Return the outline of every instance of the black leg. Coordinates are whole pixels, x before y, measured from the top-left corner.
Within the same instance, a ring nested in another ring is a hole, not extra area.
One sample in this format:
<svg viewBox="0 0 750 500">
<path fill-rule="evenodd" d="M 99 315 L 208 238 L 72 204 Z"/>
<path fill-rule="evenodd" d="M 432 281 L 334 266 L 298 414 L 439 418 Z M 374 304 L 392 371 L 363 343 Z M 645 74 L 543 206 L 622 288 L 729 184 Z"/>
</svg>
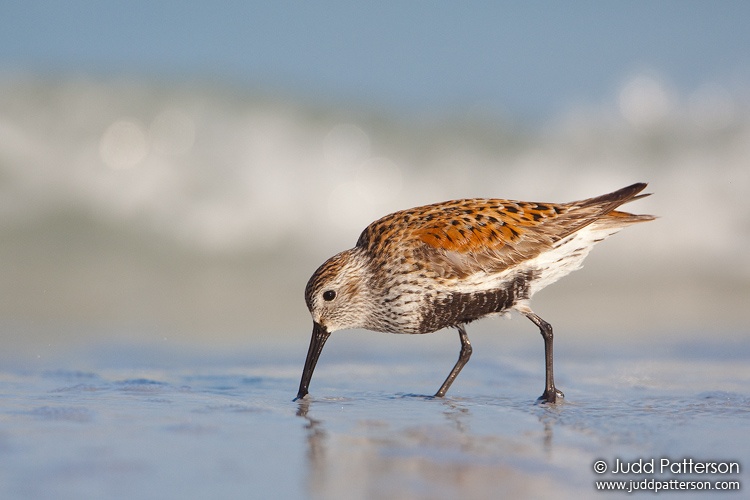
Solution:
<svg viewBox="0 0 750 500">
<path fill-rule="evenodd" d="M 556 389 L 554 382 L 553 365 L 553 333 L 552 326 L 530 310 L 523 314 L 528 318 L 539 328 L 544 340 L 545 348 L 545 389 L 543 394 L 537 400 L 544 402 L 555 403 L 558 398 L 563 398 L 564 396 L 562 392 Z"/>
<path fill-rule="evenodd" d="M 451 372 L 435 395 L 435 397 L 443 397 L 461 370 L 468 361 L 472 353 L 472 348 L 467 334 L 463 325 L 460 324 L 456 326 L 459 332 L 461 343 L 461 349 L 459 357 Z"/>
</svg>

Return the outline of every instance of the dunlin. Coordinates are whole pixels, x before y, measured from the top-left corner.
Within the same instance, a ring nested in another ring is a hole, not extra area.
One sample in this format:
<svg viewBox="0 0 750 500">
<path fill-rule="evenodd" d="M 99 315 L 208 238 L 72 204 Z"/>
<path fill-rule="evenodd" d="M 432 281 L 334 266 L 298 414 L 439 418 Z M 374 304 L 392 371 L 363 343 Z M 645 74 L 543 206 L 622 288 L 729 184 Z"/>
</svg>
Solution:
<svg viewBox="0 0 750 500">
<path fill-rule="evenodd" d="M 605 195 L 564 204 L 524 202 L 499 199 L 463 199 L 419 207 L 390 214 L 371 224 L 362 232 L 355 246 L 332 257 L 316 270 L 306 286 L 305 299 L 314 321 L 312 336 L 296 399 L 306 396 L 314 369 L 326 341 L 333 331 L 356 328 L 403 334 L 425 334 L 451 326 L 458 330 L 461 346 L 459 359 L 434 397 L 443 397 L 473 352 L 464 326 L 474 320 L 515 310 L 527 317 L 538 327 L 544 340 L 546 377 L 544 392 L 538 400 L 551 403 L 564 396 L 555 386 L 553 372 L 553 327 L 530 309 L 530 299 L 538 291 L 581 266 L 584 259 L 594 245 L 628 225 L 654 219 L 649 215 L 637 215 L 615 210 L 622 204 L 646 196 L 638 194 L 646 187 L 646 183 L 638 183 Z"/>
</svg>

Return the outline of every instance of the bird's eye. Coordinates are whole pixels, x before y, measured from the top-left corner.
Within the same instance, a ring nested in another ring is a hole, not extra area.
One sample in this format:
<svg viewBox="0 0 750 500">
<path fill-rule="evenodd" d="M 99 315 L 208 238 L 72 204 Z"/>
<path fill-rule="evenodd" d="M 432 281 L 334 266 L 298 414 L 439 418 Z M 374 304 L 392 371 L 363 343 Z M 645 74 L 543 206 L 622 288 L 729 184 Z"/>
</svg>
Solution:
<svg viewBox="0 0 750 500">
<path fill-rule="evenodd" d="M 328 290 L 323 293 L 323 299 L 326 301 L 332 301 L 336 296 L 336 292 L 333 290 Z"/>
</svg>

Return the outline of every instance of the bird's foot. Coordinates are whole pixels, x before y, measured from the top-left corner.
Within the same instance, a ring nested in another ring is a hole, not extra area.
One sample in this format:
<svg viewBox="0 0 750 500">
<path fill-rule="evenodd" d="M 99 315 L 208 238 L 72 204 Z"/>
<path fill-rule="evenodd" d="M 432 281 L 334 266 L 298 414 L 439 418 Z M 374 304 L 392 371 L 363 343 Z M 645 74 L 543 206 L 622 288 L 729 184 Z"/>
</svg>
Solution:
<svg viewBox="0 0 750 500">
<path fill-rule="evenodd" d="M 552 390 L 545 390 L 544 392 L 537 400 L 538 403 L 550 403 L 554 404 L 565 398 L 564 397 L 564 394 L 559 390 L 553 387 Z"/>
</svg>

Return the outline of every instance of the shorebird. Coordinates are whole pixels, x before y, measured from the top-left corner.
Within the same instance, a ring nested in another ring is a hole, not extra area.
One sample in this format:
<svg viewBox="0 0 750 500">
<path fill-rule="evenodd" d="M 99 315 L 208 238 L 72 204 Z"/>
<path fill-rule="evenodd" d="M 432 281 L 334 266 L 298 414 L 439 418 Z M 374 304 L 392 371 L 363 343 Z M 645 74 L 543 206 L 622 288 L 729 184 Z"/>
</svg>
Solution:
<svg viewBox="0 0 750 500">
<path fill-rule="evenodd" d="M 505 314 L 514 309 L 537 325 L 544 340 L 545 354 L 545 389 L 538 401 L 553 403 L 564 395 L 555 387 L 553 369 L 553 327 L 531 310 L 529 301 L 535 293 L 578 268 L 593 246 L 628 225 L 655 219 L 650 215 L 637 215 L 616 210 L 620 205 L 649 195 L 639 193 L 646 187 L 646 183 L 637 183 L 611 193 L 596 197 L 563 204 L 526 202 L 497 199 L 460 199 L 399 211 L 373 222 L 361 234 L 355 246 L 332 257 L 315 271 L 305 288 L 305 301 L 315 323 L 296 400 L 307 395 L 312 375 L 325 343 L 333 331 L 356 328 L 403 334 L 425 334 L 449 327 L 458 329 L 461 344 L 460 357 L 434 397 L 443 397 L 470 357 L 472 349 L 465 327 L 467 323 L 488 316 Z"/>
</svg>

